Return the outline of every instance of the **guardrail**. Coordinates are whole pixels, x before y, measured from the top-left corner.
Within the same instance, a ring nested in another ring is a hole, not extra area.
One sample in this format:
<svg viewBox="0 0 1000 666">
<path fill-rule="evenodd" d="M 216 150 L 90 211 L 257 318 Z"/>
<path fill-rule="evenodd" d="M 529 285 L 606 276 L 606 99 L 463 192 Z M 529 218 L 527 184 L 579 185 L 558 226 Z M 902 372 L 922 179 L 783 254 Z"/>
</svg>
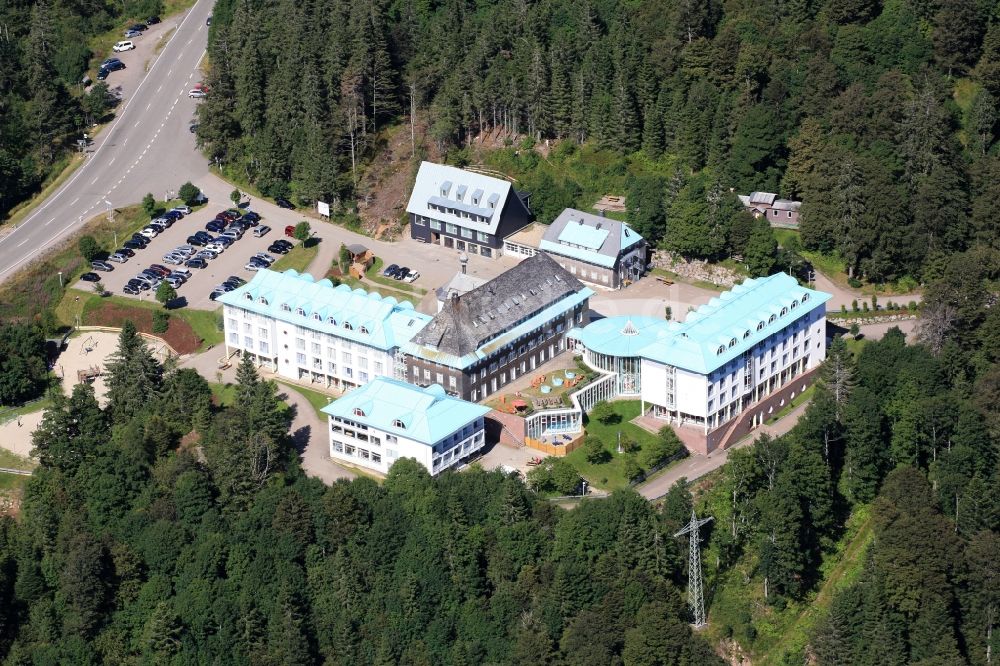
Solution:
<svg viewBox="0 0 1000 666">
<path fill-rule="evenodd" d="M 138 331 L 138 334 L 147 340 L 164 345 L 175 358 L 181 356 L 173 347 L 162 338 L 153 334 Z M 119 327 L 112 327 L 88 325 L 76 327 L 76 331 L 98 331 L 105 332 L 120 333 L 122 329 Z"/>
<path fill-rule="evenodd" d="M 6 468 L 0 467 L 0 473 L 4 473 L 29 476 L 33 475 L 33 471 L 29 470 L 23 470 L 10 468 Z"/>
</svg>

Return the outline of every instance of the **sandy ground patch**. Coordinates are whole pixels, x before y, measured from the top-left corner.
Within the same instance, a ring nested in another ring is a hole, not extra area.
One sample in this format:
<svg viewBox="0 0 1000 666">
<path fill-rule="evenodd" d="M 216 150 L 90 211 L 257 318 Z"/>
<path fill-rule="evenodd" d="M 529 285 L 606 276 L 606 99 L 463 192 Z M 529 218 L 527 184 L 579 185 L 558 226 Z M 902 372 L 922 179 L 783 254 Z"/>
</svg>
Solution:
<svg viewBox="0 0 1000 666">
<path fill-rule="evenodd" d="M 0 447 L 8 450 L 15 454 L 28 458 L 32 447 L 31 435 L 41 422 L 43 415 L 43 409 L 13 419 L 0 426 Z"/>
</svg>

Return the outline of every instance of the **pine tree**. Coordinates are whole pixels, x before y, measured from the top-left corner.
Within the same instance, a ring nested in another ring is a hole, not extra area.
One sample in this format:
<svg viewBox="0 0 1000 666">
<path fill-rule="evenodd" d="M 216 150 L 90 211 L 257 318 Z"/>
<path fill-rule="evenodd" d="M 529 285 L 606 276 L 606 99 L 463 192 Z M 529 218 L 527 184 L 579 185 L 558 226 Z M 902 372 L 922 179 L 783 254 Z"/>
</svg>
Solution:
<svg viewBox="0 0 1000 666">
<path fill-rule="evenodd" d="M 110 356 L 105 366 L 105 370 L 109 407 L 113 420 L 117 423 L 125 423 L 144 411 L 149 401 L 157 399 L 161 383 L 162 368 L 153 356 L 143 338 L 139 335 L 131 321 L 126 321 L 123 325 L 119 338 L 117 351 Z"/>
<path fill-rule="evenodd" d="M 743 253 L 744 260 L 752 276 L 761 277 L 769 275 L 774 268 L 777 252 L 777 243 L 770 225 L 765 217 L 755 219 Z"/>
</svg>

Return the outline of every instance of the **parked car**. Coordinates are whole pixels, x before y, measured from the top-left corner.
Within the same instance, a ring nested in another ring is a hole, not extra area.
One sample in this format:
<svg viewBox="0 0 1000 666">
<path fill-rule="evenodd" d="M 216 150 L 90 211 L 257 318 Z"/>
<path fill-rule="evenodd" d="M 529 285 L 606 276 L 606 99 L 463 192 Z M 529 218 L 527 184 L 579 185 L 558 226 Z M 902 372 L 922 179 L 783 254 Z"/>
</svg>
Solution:
<svg viewBox="0 0 1000 666">
<path fill-rule="evenodd" d="M 274 241 L 275 244 L 281 245 L 286 247 L 290 249 L 294 247 L 293 243 L 283 238 L 279 238 Z"/>
<path fill-rule="evenodd" d="M 387 266 L 382 272 L 383 277 L 394 277 L 395 273 L 399 270 L 399 266 L 394 263 Z"/>
<path fill-rule="evenodd" d="M 111 262 L 123 264 L 128 261 L 128 257 L 124 255 L 120 254 L 116 252 L 112 254 L 108 257 L 108 261 Z"/>
<path fill-rule="evenodd" d="M 168 219 L 175 222 L 180 219 L 184 216 L 181 212 L 175 210 L 171 210 L 164 213 L 161 217 Z"/>
<path fill-rule="evenodd" d="M 134 240 L 128 240 L 123 244 L 125 249 L 128 249 L 134 251 L 144 249 L 145 245 L 138 242 Z"/>
<path fill-rule="evenodd" d="M 149 268 L 159 273 L 163 276 L 169 275 L 172 270 L 166 268 L 166 267 L 159 264 L 151 264 Z"/>
<path fill-rule="evenodd" d="M 116 71 L 121 70 L 126 68 L 125 64 L 120 60 L 118 58 L 114 58 L 109 61 L 107 65 L 104 65 L 104 68 L 110 71 Z"/>
<path fill-rule="evenodd" d="M 216 215 L 216 219 L 223 219 L 229 222 L 237 219 L 241 216 L 238 212 L 231 210 L 225 210 Z"/>
<path fill-rule="evenodd" d="M 160 17 L 155 15 L 147 18 L 145 22 L 147 26 L 151 26 L 160 23 Z"/>
<path fill-rule="evenodd" d="M 407 267 L 401 267 L 392 277 L 397 280 L 401 280 L 408 275 L 410 269 Z"/>
<path fill-rule="evenodd" d="M 177 206 L 173 208 L 167 212 L 177 212 L 183 215 L 187 215 L 191 214 L 192 210 L 189 206 L 183 205 L 185 206 Z"/>
<path fill-rule="evenodd" d="M 174 251 L 185 255 L 185 257 L 189 257 L 195 253 L 194 247 L 187 245 L 182 245 L 177 247 Z"/>
<path fill-rule="evenodd" d="M 403 280 L 404 282 L 411 283 L 420 277 L 419 272 L 415 271 L 408 271 Z"/>
<path fill-rule="evenodd" d="M 172 286 L 175 289 L 179 288 L 184 282 L 178 278 L 171 276 L 169 276 L 163 280 Z"/>
<path fill-rule="evenodd" d="M 294 237 L 295 226 L 291 225 L 287 225 L 285 228 L 285 236 L 290 237 Z"/>
<path fill-rule="evenodd" d="M 197 89 L 193 89 L 189 91 L 189 98 L 203 98 L 207 97 L 207 93 L 203 90 Z"/>
<path fill-rule="evenodd" d="M 221 245 L 225 248 L 229 247 L 236 242 L 233 238 L 227 236 L 219 235 L 212 241 Z"/>
<path fill-rule="evenodd" d="M 145 245 L 149 243 L 149 239 L 143 236 L 139 232 L 135 232 L 132 237 L 132 240 L 134 240 Z"/>
<path fill-rule="evenodd" d="M 126 286 L 134 288 L 134 289 L 143 291 L 149 289 L 151 282 L 143 276 L 138 276 L 133 278 L 128 281 Z"/>
<path fill-rule="evenodd" d="M 240 240 L 242 237 L 242 232 L 235 229 L 227 229 L 220 234 L 220 237 L 225 238 L 230 238 L 234 240 Z"/>
<path fill-rule="evenodd" d="M 133 41 L 127 40 L 117 42 L 113 47 L 113 52 L 123 52 L 135 49 L 135 45 Z"/>
<path fill-rule="evenodd" d="M 171 255 L 163 257 L 163 261 L 166 263 L 172 265 L 182 265 L 186 260 L 183 256 L 179 255 Z"/>
<path fill-rule="evenodd" d="M 109 272 L 114 270 L 113 266 L 105 261 L 96 260 L 91 262 L 91 267 L 96 270 Z"/>
<path fill-rule="evenodd" d="M 209 15 L 206 20 L 206 26 L 211 26 L 212 22 L 212 15 Z"/>
<path fill-rule="evenodd" d="M 199 230 L 193 234 L 193 236 L 200 239 L 204 242 L 209 242 L 212 238 L 210 234 L 203 230 Z"/>
<path fill-rule="evenodd" d="M 263 262 L 250 260 L 244 267 L 248 271 L 255 272 L 263 268 L 267 268 L 267 265 Z"/>
<path fill-rule="evenodd" d="M 192 273 L 188 270 L 182 268 L 178 269 L 174 269 L 171 273 L 172 276 L 178 276 L 185 280 L 189 279 L 191 277 Z"/>
<path fill-rule="evenodd" d="M 267 249 L 268 252 L 270 252 L 283 255 L 289 253 L 289 248 L 283 245 L 277 245 L 276 243 L 272 243 Z"/>
<path fill-rule="evenodd" d="M 124 37 L 128 39 L 132 39 L 142 36 L 142 32 L 137 30 L 129 29 L 124 32 Z"/>
<path fill-rule="evenodd" d="M 121 60 L 117 57 L 109 57 L 101 63 L 100 67 L 106 67 L 114 63 L 121 63 Z"/>
<path fill-rule="evenodd" d="M 259 238 L 265 235 L 270 232 L 271 228 L 265 225 L 261 225 L 253 230 L 253 235 Z"/>
<path fill-rule="evenodd" d="M 101 67 L 98 71 L 96 76 L 97 80 L 102 81 L 106 80 L 110 73 L 110 71 L 105 67 Z"/>
<path fill-rule="evenodd" d="M 246 280 L 238 276 L 231 275 L 227 278 L 226 282 L 231 282 L 236 283 L 238 287 L 246 284 Z"/>
<path fill-rule="evenodd" d="M 269 264 L 269 265 L 275 262 L 276 258 L 263 252 L 258 252 L 253 255 L 254 258 L 257 258 L 262 260 Z"/>
<path fill-rule="evenodd" d="M 129 30 L 137 31 L 142 34 L 148 27 L 145 23 L 138 23 L 129 27 Z"/>
<path fill-rule="evenodd" d="M 127 257 L 133 257 L 135 253 L 132 249 L 126 248 L 120 248 L 115 251 L 115 253 L 120 254 Z"/>
<path fill-rule="evenodd" d="M 206 230 L 211 231 L 215 233 L 221 232 L 225 227 L 224 223 L 218 220 L 212 220 L 205 225 Z"/>
<path fill-rule="evenodd" d="M 204 258 L 197 256 L 193 258 L 186 261 L 184 265 L 189 268 L 203 269 L 207 267 L 208 263 Z"/>
<path fill-rule="evenodd" d="M 205 245 L 205 242 L 201 238 L 194 236 L 190 236 L 186 239 L 186 243 L 193 246 L 197 246 L 201 247 Z"/>
<path fill-rule="evenodd" d="M 129 295 L 138 295 L 140 292 L 138 288 L 125 284 L 122 289 L 122 292 Z"/>
<path fill-rule="evenodd" d="M 295 205 L 287 199 L 282 197 L 279 197 L 275 199 L 276 204 L 281 208 L 288 209 L 296 209 Z"/>
<path fill-rule="evenodd" d="M 140 231 L 139 234 L 149 239 L 153 239 L 159 234 L 158 230 L 151 226 L 147 226 L 147 227 Z"/>
<path fill-rule="evenodd" d="M 96 273 L 92 272 L 87 272 L 82 274 L 80 279 L 84 281 L 91 282 L 97 282 L 101 280 L 101 276 Z"/>
<path fill-rule="evenodd" d="M 220 296 L 226 293 L 225 291 L 218 289 L 216 289 L 211 292 L 209 296 L 210 300 L 215 301 Z"/>
<path fill-rule="evenodd" d="M 215 259 L 219 254 L 210 250 L 204 250 L 197 253 L 194 258 L 203 259 L 201 260 L 210 261 Z"/>
<path fill-rule="evenodd" d="M 253 211 L 245 211 L 241 217 L 246 220 L 259 222 L 262 218 L 259 214 Z"/>
</svg>

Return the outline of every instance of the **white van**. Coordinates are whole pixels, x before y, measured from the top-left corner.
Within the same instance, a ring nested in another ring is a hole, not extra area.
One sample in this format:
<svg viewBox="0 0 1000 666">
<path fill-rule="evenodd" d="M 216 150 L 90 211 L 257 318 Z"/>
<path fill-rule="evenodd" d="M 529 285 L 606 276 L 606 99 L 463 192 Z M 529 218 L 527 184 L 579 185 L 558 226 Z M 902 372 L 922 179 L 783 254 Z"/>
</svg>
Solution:
<svg viewBox="0 0 1000 666">
<path fill-rule="evenodd" d="M 118 41 L 113 47 L 113 51 L 118 52 L 122 52 L 134 49 L 136 48 L 133 41 Z"/>
</svg>

